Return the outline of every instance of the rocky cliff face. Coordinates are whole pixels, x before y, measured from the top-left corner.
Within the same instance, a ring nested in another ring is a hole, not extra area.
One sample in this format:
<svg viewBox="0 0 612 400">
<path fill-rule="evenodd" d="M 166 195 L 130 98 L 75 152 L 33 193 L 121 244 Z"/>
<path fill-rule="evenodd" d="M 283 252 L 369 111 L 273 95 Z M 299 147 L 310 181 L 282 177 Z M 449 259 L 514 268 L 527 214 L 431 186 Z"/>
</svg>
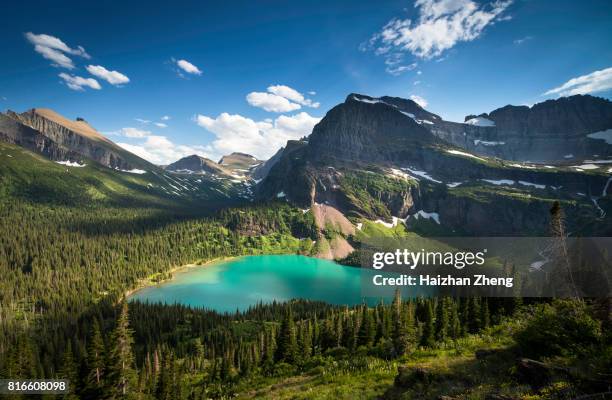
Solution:
<svg viewBox="0 0 612 400">
<path fill-rule="evenodd" d="M 54 160 L 63 160 L 76 157 L 86 157 L 110 168 L 129 170 L 136 168 L 153 168 L 151 164 L 123 149 L 96 131 L 84 121 L 71 121 L 50 110 L 44 109 L 32 109 L 32 110 L 19 114 L 10 111 L 2 116 L 4 122 L 0 130 L 1 137 L 12 138 L 13 143 L 30 143 L 34 140 L 35 144 L 28 147 L 41 153 Z"/>
<path fill-rule="evenodd" d="M 55 142 L 38 131 L 13 119 L 4 114 L 0 114 L 0 140 L 23 147 L 27 149 L 41 154 L 53 160 L 65 160 L 74 162 L 82 160 L 82 156 Z"/>
<path fill-rule="evenodd" d="M 383 162 L 408 156 L 404 152 L 414 153 L 419 152 L 421 148 L 435 144 L 440 141 L 417 120 L 416 115 L 403 110 L 416 111 L 411 108 L 412 104 L 405 100 L 402 102 L 397 99 L 389 98 L 393 103 L 388 103 L 380 99 L 374 99 L 367 96 L 352 94 L 347 97 L 346 101 L 330 110 L 322 121 L 316 125 L 308 140 L 311 158 L 322 161 L 326 158 L 342 159 L 350 161 Z"/>
<path fill-rule="evenodd" d="M 578 95 L 571 97 L 545 101 L 530 107 L 509 105 L 484 114 L 467 116 L 464 124 L 442 121 L 438 121 L 429 128 L 439 137 L 453 144 L 478 153 L 512 160 L 542 162 L 567 162 L 573 159 L 600 159 L 612 156 L 612 146 L 604 140 L 588 137 L 593 133 L 605 131 L 612 128 L 612 101 L 587 95 Z M 481 121 L 490 121 L 490 123 L 478 123 L 477 118 Z M 470 120 L 476 124 L 469 124 Z"/>
<path fill-rule="evenodd" d="M 189 173 L 202 174 L 230 175 L 230 172 L 217 163 L 207 158 L 196 155 L 192 155 L 183 158 L 165 167 L 168 171 Z"/>
<path fill-rule="evenodd" d="M 605 213 L 600 206 L 607 195 L 608 177 L 603 170 L 586 173 L 578 169 L 535 166 L 482 157 L 458 148 L 443 139 L 438 130 L 457 131 L 457 138 L 466 141 L 464 131 L 476 135 L 489 131 L 497 120 L 497 114 L 480 116 L 466 124 L 446 122 L 406 100 L 390 98 L 375 98 L 352 94 L 341 104 L 333 108 L 314 129 L 307 142 L 290 142 L 257 188 L 257 196 L 262 199 L 286 199 L 303 208 L 318 204 L 330 205 L 350 217 L 390 220 L 392 216 L 401 219 L 417 214 L 420 210 L 438 213 L 447 232 L 467 232 L 471 234 L 506 234 L 545 233 L 550 204 L 556 200 L 567 202 L 570 224 L 604 217 Z M 509 111 L 517 118 L 527 111 L 523 108 Z"/>
<path fill-rule="evenodd" d="M 265 161 L 253 168 L 252 174 L 252 178 L 259 181 L 265 178 L 268 174 L 273 166 L 281 159 L 283 152 L 285 148 L 283 146 L 269 159 Z"/>
</svg>

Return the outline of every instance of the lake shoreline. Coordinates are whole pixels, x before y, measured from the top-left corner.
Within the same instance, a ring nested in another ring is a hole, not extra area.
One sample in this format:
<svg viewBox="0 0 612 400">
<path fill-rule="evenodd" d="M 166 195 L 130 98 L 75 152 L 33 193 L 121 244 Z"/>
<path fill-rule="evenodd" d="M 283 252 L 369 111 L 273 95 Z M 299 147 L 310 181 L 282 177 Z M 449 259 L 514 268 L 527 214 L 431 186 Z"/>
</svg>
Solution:
<svg viewBox="0 0 612 400">
<path fill-rule="evenodd" d="M 124 299 L 127 299 L 141 290 L 146 288 L 151 287 L 165 283 L 174 279 L 176 274 L 180 273 L 195 267 L 206 267 L 221 262 L 229 261 L 242 257 L 240 256 L 225 256 L 214 258 L 203 263 L 195 263 L 178 266 L 172 268 L 167 271 L 164 271 L 163 274 L 167 274 L 170 276 L 157 281 L 153 281 L 154 276 L 161 273 L 154 274 L 140 280 L 138 282 L 136 286 L 124 292 Z"/>
</svg>

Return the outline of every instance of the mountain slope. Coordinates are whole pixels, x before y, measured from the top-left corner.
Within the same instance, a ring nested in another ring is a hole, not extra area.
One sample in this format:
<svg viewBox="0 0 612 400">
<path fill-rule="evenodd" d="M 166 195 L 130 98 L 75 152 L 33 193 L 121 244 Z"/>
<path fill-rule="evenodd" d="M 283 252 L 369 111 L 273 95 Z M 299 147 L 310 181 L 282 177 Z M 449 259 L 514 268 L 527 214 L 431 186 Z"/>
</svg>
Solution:
<svg viewBox="0 0 612 400">
<path fill-rule="evenodd" d="M 225 175 L 230 176 L 231 172 L 219 164 L 207 158 L 196 155 L 193 155 L 184 157 L 165 167 L 165 170 L 182 173 L 209 174 Z"/>
<path fill-rule="evenodd" d="M 470 115 L 465 118 L 465 123 L 457 123 L 445 121 L 437 121 L 429 127 L 433 133 L 447 141 L 463 148 L 480 154 L 494 156 L 506 159 L 523 161 L 567 163 L 575 159 L 603 159 L 612 157 L 612 102 L 606 99 L 585 95 L 576 95 L 571 97 L 548 100 L 530 107 L 509 105 L 478 116 Z"/>
<path fill-rule="evenodd" d="M 515 163 L 475 155 L 456 148 L 435 135 L 430 127 L 443 122 L 433 114 L 418 110 L 413 102 L 389 98 L 376 99 L 351 93 L 345 102 L 333 108 L 314 129 L 307 142 L 290 142 L 263 182 L 256 187 L 260 199 L 284 198 L 302 207 L 309 207 L 317 203 L 325 203 L 356 219 L 394 221 L 407 218 L 406 223 L 421 226 L 425 215 L 430 217 L 429 227 L 442 228 L 439 232 L 473 234 L 545 234 L 550 204 L 560 200 L 566 209 L 571 229 L 592 232 L 606 231 L 611 221 L 605 216 L 609 205 L 607 168 L 602 163 L 591 169 L 541 166 Z"/>
<path fill-rule="evenodd" d="M 169 208 L 186 212 L 205 212 L 221 207 L 248 202 L 249 185 L 237 184 L 228 179 L 210 179 L 197 175 L 177 175 L 155 169 L 128 172 L 108 168 L 86 158 L 81 157 L 79 162 L 60 161 L 56 162 L 49 160 L 41 155 L 16 145 L 0 142 L 0 201 L 4 198 L 15 198 L 33 202 L 81 206 L 110 205 L 126 207 Z"/>
<path fill-rule="evenodd" d="M 79 161 L 78 155 L 95 161 L 107 167 L 121 170 L 148 169 L 155 168 L 152 164 L 120 147 L 98 132 L 83 120 L 72 121 L 48 109 L 32 109 L 26 112 L 19 114 L 9 111 L 0 117 L 5 122 L 0 125 L 0 136 L 7 138 L 11 138 L 10 142 L 19 144 L 29 141 L 23 137 L 24 133 L 32 136 L 30 131 L 23 127 L 28 127 L 38 132 L 53 142 L 52 147 L 63 148 L 70 152 L 65 154 L 58 151 L 44 151 L 44 146 L 31 146 L 27 148 L 38 151 L 56 161 Z M 9 123 L 7 119 L 12 119 L 14 123 Z M 49 143 L 45 138 L 44 142 Z"/>
</svg>

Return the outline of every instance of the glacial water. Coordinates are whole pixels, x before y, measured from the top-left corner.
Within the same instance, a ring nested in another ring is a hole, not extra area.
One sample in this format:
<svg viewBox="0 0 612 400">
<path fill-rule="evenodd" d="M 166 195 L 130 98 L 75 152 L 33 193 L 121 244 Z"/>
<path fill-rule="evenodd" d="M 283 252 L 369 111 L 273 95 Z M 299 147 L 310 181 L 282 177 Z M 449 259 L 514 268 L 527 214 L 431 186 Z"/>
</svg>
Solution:
<svg viewBox="0 0 612 400">
<path fill-rule="evenodd" d="M 131 295 L 130 300 L 137 300 L 170 304 L 177 303 L 211 309 L 221 312 L 232 312 L 237 309 L 243 310 L 260 302 L 285 301 L 297 298 L 324 301 L 328 303 L 354 305 L 365 301 L 369 304 L 375 304 L 380 298 L 369 297 L 365 298 L 362 291 L 362 281 L 378 272 L 340 265 L 331 261 L 296 255 L 265 255 L 263 256 L 248 256 L 190 268 L 175 274 L 174 278 L 157 285 L 144 288 Z"/>
</svg>

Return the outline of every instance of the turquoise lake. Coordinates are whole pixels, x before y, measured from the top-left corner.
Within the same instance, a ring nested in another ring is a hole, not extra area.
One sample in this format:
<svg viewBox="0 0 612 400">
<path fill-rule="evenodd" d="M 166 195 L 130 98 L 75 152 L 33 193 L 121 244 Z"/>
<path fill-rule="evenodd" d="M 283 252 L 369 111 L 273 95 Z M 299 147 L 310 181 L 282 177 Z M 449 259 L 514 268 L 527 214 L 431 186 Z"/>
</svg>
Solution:
<svg viewBox="0 0 612 400">
<path fill-rule="evenodd" d="M 192 306 L 203 307 L 221 312 L 232 312 L 237 309 L 243 310 L 260 302 L 285 301 L 297 298 L 323 301 L 333 304 L 361 304 L 364 300 L 362 293 L 362 281 L 378 272 L 340 265 L 331 261 L 296 255 L 266 255 L 264 256 L 247 256 L 199 267 L 195 267 L 176 273 L 173 279 L 138 291 L 131 296 L 129 300 L 139 300 L 145 302 L 179 303 Z M 380 301 L 380 297 L 365 299 L 370 305 Z"/>
</svg>

